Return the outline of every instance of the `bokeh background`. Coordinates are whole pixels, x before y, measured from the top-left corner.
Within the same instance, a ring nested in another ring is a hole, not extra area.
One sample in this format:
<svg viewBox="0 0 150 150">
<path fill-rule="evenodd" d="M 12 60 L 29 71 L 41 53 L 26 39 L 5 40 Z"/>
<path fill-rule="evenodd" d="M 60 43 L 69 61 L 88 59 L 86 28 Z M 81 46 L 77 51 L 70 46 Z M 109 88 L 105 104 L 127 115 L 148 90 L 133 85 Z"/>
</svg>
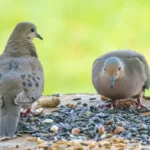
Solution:
<svg viewBox="0 0 150 150">
<path fill-rule="evenodd" d="M 2 52 L 9 37 L 14 27 L 18 22 L 25 21 L 29 21 L 35 23 L 37 26 L 39 33 L 43 36 L 44 40 L 42 41 L 35 39 L 36 46 L 40 60 L 44 68 L 45 74 L 45 87 L 44 94 L 50 94 L 58 92 L 67 93 L 96 93 L 91 81 L 91 68 L 94 60 L 99 56 L 107 52 L 118 49 L 132 49 L 142 53 L 147 59 L 150 65 L 150 1 L 148 0 L 96 0 L 23 0 L 25 1 L 17 0 L 0 0 L 0 52 Z"/>
</svg>

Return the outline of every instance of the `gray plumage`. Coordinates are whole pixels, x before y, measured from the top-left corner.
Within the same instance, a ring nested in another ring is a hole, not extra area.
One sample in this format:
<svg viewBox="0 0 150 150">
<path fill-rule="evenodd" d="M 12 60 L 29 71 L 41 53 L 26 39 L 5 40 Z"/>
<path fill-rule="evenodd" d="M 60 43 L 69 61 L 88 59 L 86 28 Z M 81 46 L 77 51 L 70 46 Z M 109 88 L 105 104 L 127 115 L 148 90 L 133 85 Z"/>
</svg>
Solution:
<svg viewBox="0 0 150 150">
<path fill-rule="evenodd" d="M 92 81 L 95 88 L 98 93 L 107 97 L 111 98 L 112 100 L 128 98 L 135 97 L 139 100 L 139 105 L 143 106 L 141 104 L 141 102 L 144 90 L 149 88 L 150 84 L 150 73 L 148 64 L 144 56 L 141 54 L 137 52 L 130 50 L 120 50 L 118 51 L 113 51 L 102 56 L 96 59 L 94 63 L 93 62 L 92 73 Z M 113 79 L 114 83 L 114 85 L 111 89 L 111 79 Z"/>
<path fill-rule="evenodd" d="M 8 41 L 4 51 L 2 55 L 0 57 L 0 136 L 4 137 L 5 136 L 13 137 L 16 131 L 20 115 L 20 112 L 21 106 L 25 105 L 29 105 L 39 99 L 42 94 L 43 90 L 44 80 L 43 70 L 41 64 L 38 59 L 35 46 L 34 45 L 33 41 L 34 37 L 42 38 L 37 32 L 36 26 L 34 24 L 27 22 L 22 22 L 17 25 L 11 35 Z"/>
</svg>

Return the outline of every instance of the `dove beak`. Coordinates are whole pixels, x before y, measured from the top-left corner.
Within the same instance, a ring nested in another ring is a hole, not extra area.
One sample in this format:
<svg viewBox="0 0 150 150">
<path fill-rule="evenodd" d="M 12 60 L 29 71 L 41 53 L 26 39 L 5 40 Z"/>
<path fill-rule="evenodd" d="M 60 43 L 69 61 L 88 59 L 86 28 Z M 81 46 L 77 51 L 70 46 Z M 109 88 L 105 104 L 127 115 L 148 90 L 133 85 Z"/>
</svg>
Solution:
<svg viewBox="0 0 150 150">
<path fill-rule="evenodd" d="M 40 39 L 43 40 L 42 36 L 39 34 L 37 32 L 35 36 Z"/>
<path fill-rule="evenodd" d="M 116 77 L 111 77 L 109 78 L 110 82 L 111 88 L 114 88 L 115 78 Z"/>
</svg>

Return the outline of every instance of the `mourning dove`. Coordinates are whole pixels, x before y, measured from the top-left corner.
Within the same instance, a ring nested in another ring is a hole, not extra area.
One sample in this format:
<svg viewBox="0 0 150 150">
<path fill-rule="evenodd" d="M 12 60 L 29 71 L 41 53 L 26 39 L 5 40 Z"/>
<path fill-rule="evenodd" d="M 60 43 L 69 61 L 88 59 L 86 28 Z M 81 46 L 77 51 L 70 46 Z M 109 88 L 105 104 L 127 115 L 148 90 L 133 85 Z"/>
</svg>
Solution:
<svg viewBox="0 0 150 150">
<path fill-rule="evenodd" d="M 19 119 L 20 115 L 21 106 L 26 105 L 30 105 L 41 97 L 43 90 L 44 81 L 43 70 L 40 62 L 37 55 L 36 49 L 32 40 L 36 37 L 40 39 L 42 39 L 42 38 L 37 32 L 36 26 L 33 24 L 29 22 L 21 22 L 16 26 L 7 42 L 5 49 L 3 53 L 0 57 L 0 136 L 3 137 L 10 136 L 8 137 L 13 137 L 15 134 Z"/>
<path fill-rule="evenodd" d="M 144 91 L 144 90 L 149 88 L 150 86 L 150 73 L 148 64 L 144 56 L 141 54 L 137 52 L 130 50 L 122 50 L 120 51 L 113 51 L 106 54 L 96 59 L 92 67 L 92 81 L 95 88 L 98 93 L 110 98 L 112 99 L 111 106 L 115 105 L 114 104 L 114 101 L 118 99 L 133 98 L 137 98 L 137 107 L 142 108 L 140 107 L 144 107 L 142 104 L 142 99 Z"/>
</svg>

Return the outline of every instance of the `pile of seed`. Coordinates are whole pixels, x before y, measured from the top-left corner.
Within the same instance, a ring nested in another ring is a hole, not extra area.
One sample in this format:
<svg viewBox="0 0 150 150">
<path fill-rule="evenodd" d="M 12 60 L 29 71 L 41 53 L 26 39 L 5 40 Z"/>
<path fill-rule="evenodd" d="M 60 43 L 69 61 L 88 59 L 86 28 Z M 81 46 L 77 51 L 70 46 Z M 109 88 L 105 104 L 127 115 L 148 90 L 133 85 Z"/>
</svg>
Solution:
<svg viewBox="0 0 150 150">
<path fill-rule="evenodd" d="M 30 141 L 36 141 L 38 143 L 37 150 L 71 150 L 141 150 L 141 147 L 140 142 L 134 141 L 130 141 L 122 138 L 118 138 L 114 137 L 100 141 L 97 142 L 92 140 L 83 141 L 75 140 L 71 141 L 63 140 L 53 143 L 49 141 L 45 141 L 40 139 L 41 138 L 28 137 L 27 139 Z"/>
<path fill-rule="evenodd" d="M 30 133 L 34 137 L 39 137 L 42 139 L 47 141 L 52 140 L 56 141 L 61 140 L 87 140 L 92 139 L 90 140 L 100 141 L 105 138 L 113 136 L 114 134 L 118 136 L 129 140 L 134 139 L 140 141 L 143 145 L 150 144 L 150 116 L 141 116 L 140 113 L 146 110 L 145 109 L 127 108 L 119 108 L 109 109 L 107 108 L 103 109 L 96 107 L 92 106 L 88 107 L 85 103 L 84 106 L 78 105 L 75 107 L 71 107 L 62 105 L 56 112 L 48 113 L 44 115 L 36 116 L 22 116 L 18 128 L 18 133 Z"/>
</svg>

